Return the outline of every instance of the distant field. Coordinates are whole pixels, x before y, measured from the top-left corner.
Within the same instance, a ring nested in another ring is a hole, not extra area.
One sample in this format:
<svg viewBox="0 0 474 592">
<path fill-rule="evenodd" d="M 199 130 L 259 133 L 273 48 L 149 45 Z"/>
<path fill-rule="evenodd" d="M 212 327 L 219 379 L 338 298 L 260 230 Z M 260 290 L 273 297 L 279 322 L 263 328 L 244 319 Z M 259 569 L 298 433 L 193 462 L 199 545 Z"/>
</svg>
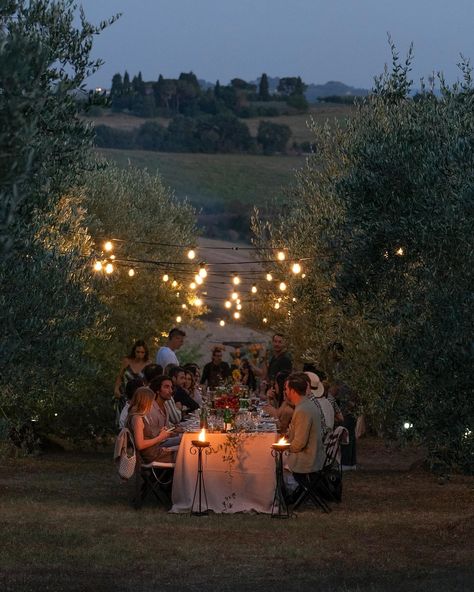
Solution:
<svg viewBox="0 0 474 592">
<path fill-rule="evenodd" d="M 291 115 L 275 117 L 261 117 L 245 119 L 240 120 L 248 126 L 252 136 L 256 136 L 259 123 L 262 119 L 271 121 L 278 124 L 286 124 L 291 128 L 292 132 L 290 143 L 295 141 L 299 143 L 312 140 L 311 132 L 308 127 L 307 122 L 312 118 L 319 124 L 324 124 L 328 119 L 331 124 L 335 119 L 341 122 L 352 114 L 353 107 L 345 105 L 329 104 L 322 104 L 320 105 L 312 105 L 308 113 L 297 115 Z M 86 118 L 96 125 L 105 125 L 116 128 L 129 131 L 138 127 L 147 121 L 155 121 L 166 127 L 170 120 L 163 118 L 159 118 L 147 119 L 122 113 L 118 113 L 106 112 L 103 116 Z"/>
<path fill-rule="evenodd" d="M 248 206 L 263 205 L 266 201 L 275 199 L 282 200 L 284 193 L 284 188 L 292 182 L 295 170 L 302 167 L 304 163 L 304 157 L 288 156 L 220 155 L 180 153 L 162 153 L 147 151 L 101 149 L 98 153 L 121 166 L 128 166 L 129 163 L 141 168 L 145 168 L 151 172 L 159 172 L 165 184 L 173 189 L 179 198 L 188 197 L 195 205 L 208 206 L 226 205 L 239 202 Z"/>
</svg>

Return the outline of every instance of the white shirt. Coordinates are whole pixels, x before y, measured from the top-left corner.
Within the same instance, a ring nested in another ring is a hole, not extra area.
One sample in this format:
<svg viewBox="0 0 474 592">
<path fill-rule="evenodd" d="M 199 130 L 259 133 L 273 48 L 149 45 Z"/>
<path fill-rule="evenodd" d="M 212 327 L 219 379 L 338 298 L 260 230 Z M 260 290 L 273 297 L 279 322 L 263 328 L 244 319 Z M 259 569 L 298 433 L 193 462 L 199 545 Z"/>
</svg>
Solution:
<svg viewBox="0 0 474 592">
<path fill-rule="evenodd" d="M 173 364 L 179 367 L 179 362 L 177 357 L 174 351 L 166 346 L 162 346 L 158 351 L 156 355 L 156 364 L 160 364 L 164 370 L 169 364 Z"/>
</svg>

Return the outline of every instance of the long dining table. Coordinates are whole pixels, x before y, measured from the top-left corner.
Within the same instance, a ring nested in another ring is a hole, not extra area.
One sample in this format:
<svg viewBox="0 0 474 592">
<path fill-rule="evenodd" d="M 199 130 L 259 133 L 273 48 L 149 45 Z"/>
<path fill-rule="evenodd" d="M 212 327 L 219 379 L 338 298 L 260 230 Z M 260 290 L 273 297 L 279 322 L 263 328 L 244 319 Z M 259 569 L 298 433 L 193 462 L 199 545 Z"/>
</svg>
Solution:
<svg viewBox="0 0 474 592">
<path fill-rule="evenodd" d="M 275 489 L 275 460 L 271 452 L 271 445 L 279 438 L 275 432 L 241 432 L 237 434 L 215 433 L 207 433 L 206 438 L 211 447 L 202 452 L 203 473 L 208 509 L 216 513 L 252 512 L 271 513 Z M 196 485 L 198 466 L 198 455 L 192 453 L 192 440 L 199 438 L 197 433 L 188 432 L 183 434 L 177 455 L 172 488 L 172 513 L 181 513 L 190 512 Z"/>
</svg>

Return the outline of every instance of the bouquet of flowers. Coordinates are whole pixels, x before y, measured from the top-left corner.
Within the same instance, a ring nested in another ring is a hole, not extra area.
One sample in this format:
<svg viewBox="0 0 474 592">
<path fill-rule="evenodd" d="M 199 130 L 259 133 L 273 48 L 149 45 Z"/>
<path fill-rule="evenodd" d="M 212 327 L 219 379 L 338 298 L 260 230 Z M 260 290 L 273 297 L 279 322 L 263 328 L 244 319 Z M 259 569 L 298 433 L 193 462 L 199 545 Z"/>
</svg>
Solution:
<svg viewBox="0 0 474 592">
<path fill-rule="evenodd" d="M 214 405 L 216 409 L 223 409 L 227 408 L 231 409 L 231 411 L 235 413 L 239 410 L 240 406 L 240 402 L 239 397 L 234 395 L 226 394 L 218 397 L 214 399 Z"/>
</svg>

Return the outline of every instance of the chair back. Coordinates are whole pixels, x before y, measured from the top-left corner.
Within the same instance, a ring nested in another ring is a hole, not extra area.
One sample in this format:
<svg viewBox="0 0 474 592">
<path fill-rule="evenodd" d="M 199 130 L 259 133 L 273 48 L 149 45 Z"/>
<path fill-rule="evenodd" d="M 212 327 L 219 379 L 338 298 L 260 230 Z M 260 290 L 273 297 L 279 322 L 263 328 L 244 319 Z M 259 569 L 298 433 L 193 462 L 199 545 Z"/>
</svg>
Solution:
<svg viewBox="0 0 474 592">
<path fill-rule="evenodd" d="M 326 440 L 326 456 L 325 461 L 323 466 L 323 470 L 330 468 L 339 462 L 339 456 L 341 443 L 342 444 L 348 443 L 349 439 L 349 434 L 347 429 L 339 425 L 331 434 L 329 434 Z"/>
</svg>

